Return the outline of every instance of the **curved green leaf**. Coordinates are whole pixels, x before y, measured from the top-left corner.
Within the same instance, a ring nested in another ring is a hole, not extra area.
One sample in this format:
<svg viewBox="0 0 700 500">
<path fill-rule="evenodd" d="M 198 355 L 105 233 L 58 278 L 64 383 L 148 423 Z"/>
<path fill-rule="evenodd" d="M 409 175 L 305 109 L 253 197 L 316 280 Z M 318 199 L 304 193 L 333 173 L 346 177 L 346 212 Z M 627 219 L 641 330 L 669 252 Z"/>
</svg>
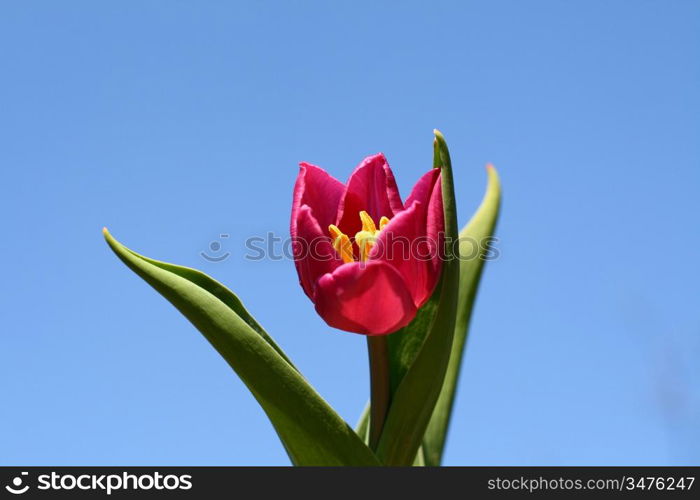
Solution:
<svg viewBox="0 0 700 500">
<path fill-rule="evenodd" d="M 370 402 L 368 402 L 365 407 L 355 427 L 355 431 L 365 444 L 369 445 L 369 429 L 370 407 Z"/>
<path fill-rule="evenodd" d="M 438 288 L 440 294 L 437 309 L 428 334 L 396 389 L 377 450 L 377 454 L 382 462 L 389 465 L 412 465 L 415 459 L 441 390 L 449 359 L 454 330 L 459 282 L 459 264 L 452 254 L 453 243 L 457 241 L 458 235 L 455 199 L 451 163 L 446 143 L 441 133 L 436 130 L 434 145 L 434 166 L 441 168 L 443 202 L 445 215 L 446 253 L 441 279 Z"/>
<path fill-rule="evenodd" d="M 452 350 L 443 387 L 424 438 L 423 449 L 426 465 L 433 466 L 440 465 L 449 424 L 471 315 L 485 261 L 488 245 L 494 233 L 500 206 L 501 191 L 499 178 L 495 169 L 490 164 L 487 168 L 488 176 L 488 184 L 482 203 L 470 221 L 460 233 L 460 258 L 459 297 Z"/>
<path fill-rule="evenodd" d="M 380 465 L 376 457 L 355 433 L 315 391 L 289 362 L 282 352 L 244 308 L 239 299 L 222 285 L 198 271 L 144 258 L 120 244 L 105 230 L 105 239 L 116 255 L 132 270 L 175 306 L 205 337 L 237 373 L 266 412 L 292 461 L 296 465 Z"/>
<path fill-rule="evenodd" d="M 439 285 L 436 291 L 417 313 L 413 321 L 407 326 L 388 336 L 390 363 L 390 372 L 391 394 L 395 393 L 404 377 L 421 349 L 433 322 L 439 306 L 441 295 Z"/>
<path fill-rule="evenodd" d="M 152 259 L 142 255 L 126 247 L 122 247 L 126 250 L 138 258 L 143 260 L 160 268 L 173 273 L 199 286 L 207 291 L 223 302 L 229 307 L 244 321 L 254 330 L 293 367 L 296 369 L 291 361 L 265 330 L 245 308 L 238 296 L 228 289 L 222 284 L 199 270 Z"/>
</svg>

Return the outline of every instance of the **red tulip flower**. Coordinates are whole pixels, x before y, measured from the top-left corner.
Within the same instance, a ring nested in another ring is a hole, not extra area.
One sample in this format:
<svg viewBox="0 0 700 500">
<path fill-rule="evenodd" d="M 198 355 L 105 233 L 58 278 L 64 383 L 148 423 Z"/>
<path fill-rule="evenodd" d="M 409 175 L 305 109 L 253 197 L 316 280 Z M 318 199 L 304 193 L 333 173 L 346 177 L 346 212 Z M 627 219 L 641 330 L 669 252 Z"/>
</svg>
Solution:
<svg viewBox="0 0 700 500">
<path fill-rule="evenodd" d="M 204 335 L 245 383 L 268 416 L 294 466 L 383 466 L 440 465 L 458 379 L 459 368 L 475 294 L 489 246 L 478 245 L 477 262 L 468 266 L 459 261 L 458 230 L 452 166 L 446 142 L 440 131 L 434 130 L 433 167 L 418 180 L 404 203 L 385 157 L 381 153 L 364 159 L 344 185 L 319 167 L 303 162 L 294 188 L 291 229 L 295 263 L 301 285 L 322 318 L 332 327 L 366 335 L 369 371 L 369 404 L 355 432 L 308 382 L 294 364 L 230 289 L 198 270 L 151 259 L 126 248 L 104 230 L 105 239 L 118 258 L 168 300 Z M 500 185 L 494 168 L 488 168 L 488 186 L 481 205 L 463 231 L 469 237 L 488 243 L 493 234 L 500 206 Z M 388 334 L 399 331 L 403 332 L 393 342 Z M 410 338 L 420 341 L 419 351 Z M 434 291 L 440 281 L 439 295 Z"/>
<path fill-rule="evenodd" d="M 444 222 L 440 169 L 431 169 L 421 177 L 404 203 L 401 199 L 393 174 L 384 156 L 379 154 L 364 159 L 344 185 L 321 168 L 303 162 L 294 188 L 291 222 L 296 267 L 302 288 L 315 305 L 316 311 L 330 326 L 347 331 L 370 335 L 382 335 L 394 332 L 410 323 L 419 309 L 430 297 L 440 276 Z"/>
</svg>

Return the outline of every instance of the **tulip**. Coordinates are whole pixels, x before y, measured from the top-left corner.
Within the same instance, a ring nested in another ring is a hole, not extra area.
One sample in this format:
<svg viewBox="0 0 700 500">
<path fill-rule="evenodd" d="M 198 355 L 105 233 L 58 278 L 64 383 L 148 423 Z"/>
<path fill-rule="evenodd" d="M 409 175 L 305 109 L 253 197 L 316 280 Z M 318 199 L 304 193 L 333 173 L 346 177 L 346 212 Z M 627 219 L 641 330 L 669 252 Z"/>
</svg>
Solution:
<svg viewBox="0 0 700 500">
<path fill-rule="evenodd" d="M 430 297 L 440 277 L 444 223 L 440 169 L 432 169 L 420 177 L 404 204 L 401 198 L 394 176 L 383 154 L 377 154 L 364 159 L 343 185 L 320 167 L 302 162 L 294 189 L 290 229 L 293 243 L 296 267 L 301 287 L 314 304 L 317 312 L 330 326 L 341 330 L 368 335 L 384 335 L 394 332 L 410 323 L 419 309 Z"/>
</svg>

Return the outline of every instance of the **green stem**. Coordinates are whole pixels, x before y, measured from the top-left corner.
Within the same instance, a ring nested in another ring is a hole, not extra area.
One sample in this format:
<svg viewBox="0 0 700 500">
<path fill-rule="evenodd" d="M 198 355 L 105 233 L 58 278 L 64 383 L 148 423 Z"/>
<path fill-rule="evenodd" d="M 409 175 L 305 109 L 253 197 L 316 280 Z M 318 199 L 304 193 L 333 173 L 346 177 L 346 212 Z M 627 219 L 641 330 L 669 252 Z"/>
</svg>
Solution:
<svg viewBox="0 0 700 500">
<path fill-rule="evenodd" d="M 389 409 L 390 397 L 389 360 L 388 340 L 386 335 L 378 335 L 376 336 L 367 336 L 368 352 L 369 356 L 371 400 L 370 405 L 370 419 L 369 440 L 370 448 L 375 449 L 379 442 L 386 417 Z"/>
</svg>

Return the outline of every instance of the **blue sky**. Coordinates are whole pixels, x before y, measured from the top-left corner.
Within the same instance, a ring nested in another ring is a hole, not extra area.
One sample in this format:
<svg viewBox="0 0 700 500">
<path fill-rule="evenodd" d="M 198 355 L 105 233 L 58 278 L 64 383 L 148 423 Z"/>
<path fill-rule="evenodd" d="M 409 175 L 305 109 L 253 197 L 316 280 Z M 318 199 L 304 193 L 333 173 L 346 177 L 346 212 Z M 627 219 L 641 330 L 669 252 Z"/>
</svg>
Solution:
<svg viewBox="0 0 700 500">
<path fill-rule="evenodd" d="M 201 269 L 233 288 L 324 397 L 353 424 L 368 397 L 365 339 L 326 327 L 298 286 L 293 264 L 287 260 L 251 262 L 244 259 L 246 237 L 287 232 L 291 194 L 299 160 L 320 164 L 342 180 L 366 154 L 386 153 L 404 195 L 431 163 L 433 127 L 444 131 L 452 152 L 462 225 L 480 202 L 485 182 L 484 163 L 494 162 L 505 185 L 498 260 L 488 265 L 476 306 L 445 463 L 490 465 L 697 464 L 700 460 L 700 308 L 697 217 L 700 212 L 700 3 L 692 1 L 512 1 L 478 2 L 4 2 L 0 19 L 0 143 L 3 279 L 0 283 L 0 394 L 0 464 L 110 465 L 115 464 L 285 464 L 289 462 L 264 414 L 227 365 L 184 318 L 113 256 L 99 233 L 105 224 L 123 243 L 148 256 Z M 231 256 L 219 263 L 206 262 L 199 254 L 217 239 Z"/>
</svg>

